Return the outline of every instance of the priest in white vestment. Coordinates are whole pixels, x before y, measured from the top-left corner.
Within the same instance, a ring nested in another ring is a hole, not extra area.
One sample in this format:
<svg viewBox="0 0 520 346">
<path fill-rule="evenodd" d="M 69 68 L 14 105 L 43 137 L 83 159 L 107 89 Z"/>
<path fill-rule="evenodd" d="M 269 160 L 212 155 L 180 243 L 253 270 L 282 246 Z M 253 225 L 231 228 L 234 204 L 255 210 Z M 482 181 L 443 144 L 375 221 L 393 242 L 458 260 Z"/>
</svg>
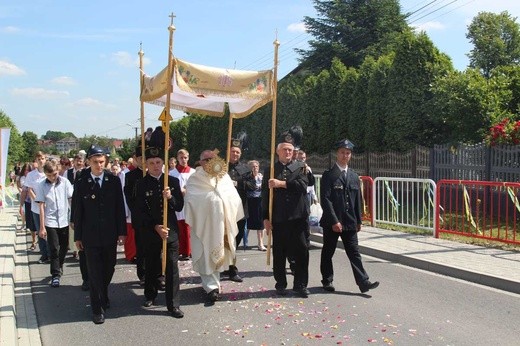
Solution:
<svg viewBox="0 0 520 346">
<path fill-rule="evenodd" d="M 235 237 L 238 233 L 237 222 L 244 217 L 244 213 L 240 197 L 229 175 L 225 174 L 227 165 L 223 160 L 217 157 L 215 152 L 207 150 L 201 153 L 200 162 L 201 166 L 197 167 L 195 173 L 187 180 L 184 209 L 186 223 L 191 227 L 192 255 L 193 269 L 201 275 L 203 289 L 207 292 L 209 301 L 214 302 L 220 298 L 220 272 L 232 265 L 235 257 Z"/>
</svg>

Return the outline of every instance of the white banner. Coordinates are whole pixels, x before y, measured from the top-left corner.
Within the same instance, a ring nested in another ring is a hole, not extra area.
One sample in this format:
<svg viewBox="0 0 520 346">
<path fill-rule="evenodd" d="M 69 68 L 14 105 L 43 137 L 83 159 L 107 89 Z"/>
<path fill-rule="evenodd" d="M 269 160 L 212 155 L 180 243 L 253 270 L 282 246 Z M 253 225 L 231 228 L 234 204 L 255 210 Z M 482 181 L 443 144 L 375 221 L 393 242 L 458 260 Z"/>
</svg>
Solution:
<svg viewBox="0 0 520 346">
<path fill-rule="evenodd" d="M 10 134 L 10 128 L 0 128 L 0 186 L 2 187 L 1 192 L 1 196 L 2 202 L 5 201 L 5 192 L 7 187 L 6 182 L 8 150 L 9 146 Z"/>
</svg>

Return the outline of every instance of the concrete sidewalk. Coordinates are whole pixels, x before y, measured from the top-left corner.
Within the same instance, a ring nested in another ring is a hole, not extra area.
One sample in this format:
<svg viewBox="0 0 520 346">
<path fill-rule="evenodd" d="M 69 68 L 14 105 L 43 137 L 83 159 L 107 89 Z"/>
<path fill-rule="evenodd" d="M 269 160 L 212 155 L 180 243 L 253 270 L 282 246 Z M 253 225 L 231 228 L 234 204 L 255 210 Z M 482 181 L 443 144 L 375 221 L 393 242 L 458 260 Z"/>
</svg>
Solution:
<svg viewBox="0 0 520 346">
<path fill-rule="evenodd" d="M 29 345 L 36 346 L 41 345 L 41 341 L 33 302 L 27 250 L 27 234 L 26 230 L 16 231 L 15 226 L 17 219 L 18 207 L 3 208 L 0 214 L 0 265 L 1 271 L 0 276 L 1 280 L 0 293 L 0 345 Z"/>
<path fill-rule="evenodd" d="M 429 237 L 386 230 L 365 226 L 359 236 L 361 250 L 363 254 L 441 274 L 520 294 L 520 252 L 515 252 L 457 243 Z M 5 208 L 0 216 L 0 259 L 1 277 L 0 298 L 1 302 L 0 327 L 0 345 L 41 345 L 40 337 L 34 309 L 27 259 L 27 236 L 25 232 L 16 234 L 15 227 L 17 208 Z M 311 240 L 320 244 L 322 238 L 321 234 L 312 234 Z M 342 247 L 341 241 L 337 246 Z"/>
<path fill-rule="evenodd" d="M 417 235 L 365 226 L 359 234 L 360 250 L 362 254 L 421 269 L 507 291 L 520 294 L 520 252 L 508 251 L 455 242 L 422 235 Z M 311 234 L 311 240 L 322 243 L 322 234 Z M 337 246 L 343 248 L 341 240 Z"/>
</svg>

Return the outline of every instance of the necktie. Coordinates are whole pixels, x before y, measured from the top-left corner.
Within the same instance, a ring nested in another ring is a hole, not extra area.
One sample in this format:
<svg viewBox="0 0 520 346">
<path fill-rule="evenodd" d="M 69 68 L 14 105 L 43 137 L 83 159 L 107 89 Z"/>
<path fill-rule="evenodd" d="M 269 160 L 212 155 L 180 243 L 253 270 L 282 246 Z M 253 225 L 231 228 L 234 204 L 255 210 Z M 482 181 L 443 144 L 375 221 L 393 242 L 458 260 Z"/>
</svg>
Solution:
<svg viewBox="0 0 520 346">
<path fill-rule="evenodd" d="M 101 188 L 100 183 L 100 179 L 101 178 L 97 177 L 94 179 L 95 181 L 96 186 L 95 187 L 96 189 L 100 189 Z"/>
</svg>

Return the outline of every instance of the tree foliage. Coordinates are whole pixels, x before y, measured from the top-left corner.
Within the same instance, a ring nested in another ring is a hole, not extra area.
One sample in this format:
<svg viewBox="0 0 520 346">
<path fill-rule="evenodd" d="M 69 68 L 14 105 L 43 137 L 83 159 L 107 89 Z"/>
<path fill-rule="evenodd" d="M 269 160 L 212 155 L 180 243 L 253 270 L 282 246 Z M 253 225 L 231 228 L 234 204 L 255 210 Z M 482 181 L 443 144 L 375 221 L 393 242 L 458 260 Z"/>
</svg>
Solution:
<svg viewBox="0 0 520 346">
<path fill-rule="evenodd" d="M 13 166 L 17 162 L 23 162 L 25 158 L 25 148 L 24 143 L 16 127 L 10 117 L 2 110 L 0 110 L 0 127 L 5 128 L 11 128 L 8 152 L 8 167 Z"/>
<path fill-rule="evenodd" d="M 56 141 L 58 141 L 62 139 L 72 137 L 72 138 L 76 138 L 76 136 L 71 132 L 66 132 L 54 131 L 48 130 L 45 135 L 42 136 L 42 139 Z"/>
<path fill-rule="evenodd" d="M 315 38 L 309 42 L 310 50 L 299 50 L 303 57 L 302 62 L 303 66 L 315 71 L 329 68 L 332 63 L 332 59 L 336 57 L 348 67 L 358 67 L 368 55 L 377 57 L 387 50 L 387 46 L 393 42 L 393 38 L 396 34 L 408 29 L 405 17 L 401 14 L 399 0 L 383 0 L 377 1 L 355 0 L 337 0 L 333 1 L 313 0 L 318 17 L 314 18 L 306 16 L 304 22 L 308 31 Z"/>
<path fill-rule="evenodd" d="M 426 34 L 403 33 L 400 43 L 396 50 L 394 59 L 388 75 L 387 117 L 384 139 L 389 149 L 404 150 L 418 144 L 428 146 L 433 145 L 438 138 L 436 128 L 437 124 L 436 117 L 432 109 L 433 96 L 430 90 L 431 85 L 436 77 L 443 75 L 453 68 L 448 57 L 438 51 Z"/>
<path fill-rule="evenodd" d="M 512 18 L 508 12 L 505 11 L 498 14 L 487 12 L 480 12 L 472 21 L 468 28 L 468 32 L 466 36 L 474 46 L 468 55 L 470 62 L 470 66 L 481 71 L 485 77 L 489 77 L 493 69 L 499 66 L 510 65 L 517 65 L 520 61 L 520 26 L 516 22 L 516 18 Z"/>
<path fill-rule="evenodd" d="M 37 151 L 39 151 L 38 140 L 38 135 L 30 131 L 26 131 L 22 133 L 22 140 L 24 144 L 25 147 L 23 161 L 32 161 L 33 158 Z"/>
</svg>

